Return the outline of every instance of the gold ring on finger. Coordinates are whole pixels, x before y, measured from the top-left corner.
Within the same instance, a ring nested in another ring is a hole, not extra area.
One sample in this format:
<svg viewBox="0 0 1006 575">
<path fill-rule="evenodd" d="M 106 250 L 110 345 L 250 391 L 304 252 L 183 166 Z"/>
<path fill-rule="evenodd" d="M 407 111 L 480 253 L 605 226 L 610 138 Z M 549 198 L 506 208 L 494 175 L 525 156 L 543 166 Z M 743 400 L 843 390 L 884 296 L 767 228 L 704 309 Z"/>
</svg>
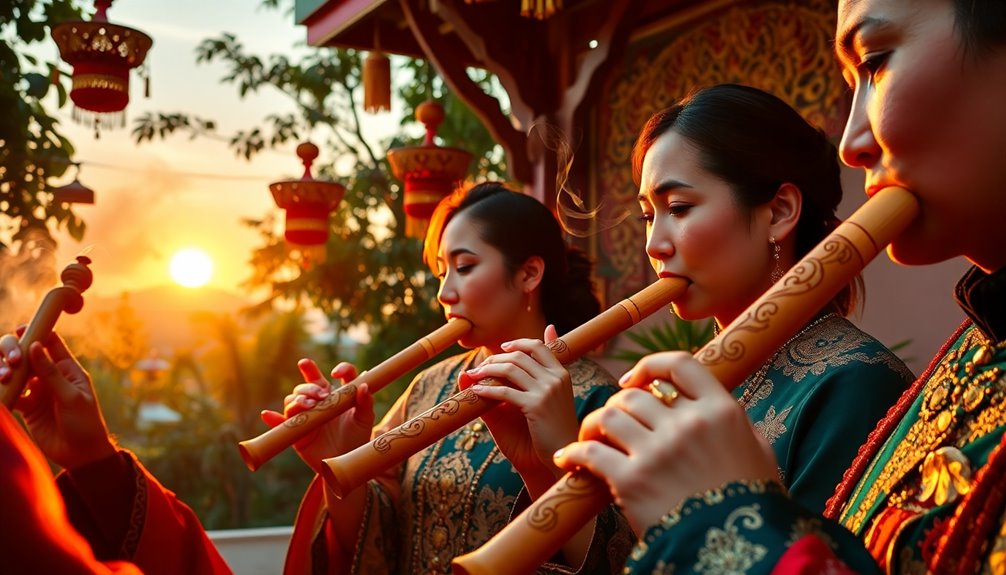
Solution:
<svg viewBox="0 0 1006 575">
<path fill-rule="evenodd" d="M 668 381 L 660 379 L 654 379 L 648 386 L 649 391 L 667 407 L 671 407 L 680 394 L 674 385 Z"/>
</svg>

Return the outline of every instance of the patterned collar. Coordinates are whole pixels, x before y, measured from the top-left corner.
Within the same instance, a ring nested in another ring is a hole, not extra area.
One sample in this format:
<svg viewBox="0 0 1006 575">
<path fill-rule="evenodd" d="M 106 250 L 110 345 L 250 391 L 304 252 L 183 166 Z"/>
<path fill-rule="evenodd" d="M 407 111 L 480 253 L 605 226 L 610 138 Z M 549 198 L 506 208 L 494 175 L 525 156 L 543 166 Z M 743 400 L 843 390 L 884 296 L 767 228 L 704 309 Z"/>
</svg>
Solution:
<svg viewBox="0 0 1006 575">
<path fill-rule="evenodd" d="M 1006 340 L 1006 267 L 988 275 L 977 267 L 972 267 L 960 280 L 955 289 L 955 299 L 966 314 L 989 339 L 997 344 Z"/>
</svg>

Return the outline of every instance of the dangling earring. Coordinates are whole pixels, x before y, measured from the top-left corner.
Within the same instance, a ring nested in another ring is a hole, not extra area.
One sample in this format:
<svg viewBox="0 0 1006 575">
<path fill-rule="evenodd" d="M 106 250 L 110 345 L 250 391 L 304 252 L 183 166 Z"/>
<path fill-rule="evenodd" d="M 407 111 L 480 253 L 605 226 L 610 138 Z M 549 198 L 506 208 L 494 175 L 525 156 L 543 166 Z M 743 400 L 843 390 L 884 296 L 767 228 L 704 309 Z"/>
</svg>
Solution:
<svg viewBox="0 0 1006 575">
<path fill-rule="evenodd" d="M 783 276 L 783 272 L 781 268 L 780 256 L 781 248 L 774 237 L 775 236 L 770 236 L 769 241 L 772 251 L 772 257 L 774 261 L 773 268 L 770 274 L 770 278 L 773 284 L 777 283 Z"/>
<path fill-rule="evenodd" d="M 529 291 L 524 293 L 527 295 L 527 300 L 526 311 L 530 313 L 532 311 L 531 308 L 531 299 L 532 301 L 531 292 Z"/>
</svg>

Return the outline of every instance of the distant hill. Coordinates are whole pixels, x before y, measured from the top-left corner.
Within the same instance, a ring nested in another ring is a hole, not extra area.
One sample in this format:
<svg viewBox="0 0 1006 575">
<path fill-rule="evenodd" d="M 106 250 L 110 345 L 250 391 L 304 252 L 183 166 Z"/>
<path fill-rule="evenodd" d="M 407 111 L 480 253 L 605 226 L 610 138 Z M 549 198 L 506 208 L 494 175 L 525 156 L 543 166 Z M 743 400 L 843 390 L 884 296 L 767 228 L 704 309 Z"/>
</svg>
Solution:
<svg viewBox="0 0 1006 575">
<path fill-rule="evenodd" d="M 136 317 L 146 328 L 152 349 L 167 353 L 176 349 L 196 347 L 199 332 L 192 320 L 193 316 L 203 312 L 232 314 L 253 303 L 240 295 L 215 288 L 207 287 L 193 289 L 170 285 L 164 285 L 125 293 L 129 305 Z M 79 315 L 64 315 L 60 320 L 60 328 L 78 333 L 87 333 L 89 322 L 97 321 L 103 312 L 113 312 L 121 305 L 123 296 L 101 297 L 86 293 L 84 308 Z"/>
</svg>

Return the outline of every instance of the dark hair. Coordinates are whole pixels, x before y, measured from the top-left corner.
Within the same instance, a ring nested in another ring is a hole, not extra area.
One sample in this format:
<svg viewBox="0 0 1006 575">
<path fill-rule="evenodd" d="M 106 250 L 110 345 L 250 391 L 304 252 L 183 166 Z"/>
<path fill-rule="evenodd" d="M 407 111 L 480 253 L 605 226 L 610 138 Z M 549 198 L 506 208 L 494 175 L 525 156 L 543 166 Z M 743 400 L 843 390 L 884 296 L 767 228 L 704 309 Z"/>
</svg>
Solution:
<svg viewBox="0 0 1006 575">
<path fill-rule="evenodd" d="M 791 183 L 800 190 L 802 197 L 801 215 L 796 228 L 796 257 L 805 255 L 839 224 L 835 211 L 842 198 L 842 192 L 837 149 L 824 133 L 810 125 L 790 106 L 775 96 L 754 88 L 732 84 L 724 84 L 698 90 L 675 105 L 657 113 L 648 120 L 636 141 L 632 157 L 633 179 L 639 185 L 644 155 L 659 137 L 672 129 L 697 148 L 702 167 L 729 184 L 738 203 L 747 210 L 772 200 L 782 184 Z M 854 306 L 855 294 L 862 292 L 862 280 L 858 277 L 855 283 L 838 294 L 832 304 L 846 316 Z"/>
<path fill-rule="evenodd" d="M 541 257 L 544 263 L 544 275 L 541 282 L 541 302 L 546 321 L 554 325 L 559 333 L 563 334 L 597 315 L 600 311 L 600 304 L 594 293 L 591 278 L 592 263 L 583 252 L 566 244 L 559 224 L 554 216 L 542 203 L 527 195 L 511 190 L 498 182 L 485 182 L 464 190 L 459 190 L 441 201 L 434 212 L 427 234 L 423 252 L 424 260 L 431 269 L 436 270 L 441 237 L 446 226 L 453 217 L 463 212 L 477 227 L 480 238 L 503 254 L 507 277 L 511 279 L 520 266 L 533 256 Z"/>
<path fill-rule="evenodd" d="M 980 55 L 992 48 L 1006 44 L 1006 3 L 1002 0 L 954 0 L 955 25 L 965 55 Z"/>
</svg>

